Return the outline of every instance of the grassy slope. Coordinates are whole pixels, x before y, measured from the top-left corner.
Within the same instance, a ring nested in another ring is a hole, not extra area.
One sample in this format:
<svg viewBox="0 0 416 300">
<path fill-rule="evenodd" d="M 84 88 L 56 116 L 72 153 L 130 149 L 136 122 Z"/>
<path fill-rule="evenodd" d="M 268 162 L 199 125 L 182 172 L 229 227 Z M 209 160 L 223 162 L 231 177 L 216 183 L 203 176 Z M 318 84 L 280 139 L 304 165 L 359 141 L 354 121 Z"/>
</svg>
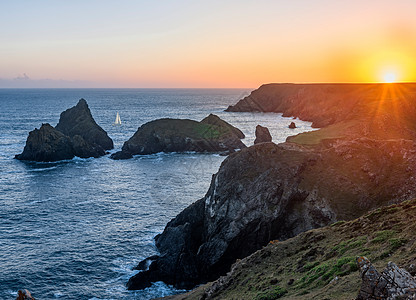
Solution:
<svg viewBox="0 0 416 300">
<path fill-rule="evenodd" d="M 399 265 L 405 267 L 416 263 L 415 223 L 416 209 L 416 199 L 399 204 L 377 209 L 357 219 L 347 222 L 341 221 L 326 227 L 309 231 L 283 242 L 273 241 L 267 246 L 248 257 L 237 262 L 227 276 L 219 279 L 222 283 L 220 288 L 213 294 L 213 299 L 342 299 L 352 299 L 356 297 L 361 284 L 355 261 L 356 256 L 363 255 L 367 256 L 380 271 L 385 267 L 388 261 L 393 261 Z M 187 294 L 174 296 L 169 299 L 199 299 L 213 283 L 209 283 L 194 290 Z"/>
</svg>

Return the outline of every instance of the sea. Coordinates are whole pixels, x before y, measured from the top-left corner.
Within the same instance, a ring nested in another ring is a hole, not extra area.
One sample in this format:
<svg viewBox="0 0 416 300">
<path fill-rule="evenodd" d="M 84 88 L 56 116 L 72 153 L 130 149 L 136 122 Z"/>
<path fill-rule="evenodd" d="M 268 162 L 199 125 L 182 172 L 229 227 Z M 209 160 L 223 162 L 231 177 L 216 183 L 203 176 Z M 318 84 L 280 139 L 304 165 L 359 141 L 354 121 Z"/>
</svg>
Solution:
<svg viewBox="0 0 416 300">
<path fill-rule="evenodd" d="M 120 151 L 124 141 L 128 140 L 142 124 L 160 118 L 176 118 L 200 120 L 212 113 L 241 129 L 247 137 L 243 141 L 248 147 L 254 143 L 256 124 L 268 127 L 275 143 L 284 142 L 288 136 L 312 130 L 311 123 L 284 117 L 275 113 L 241 113 L 223 112 L 227 107 L 250 93 L 251 89 L 0 89 L 0 299 L 16 299 L 18 289 L 28 289 L 37 300 L 48 299 L 151 299 L 183 292 L 158 281 L 147 289 L 139 291 L 128 291 L 125 286 L 129 278 L 138 272 L 132 269 L 143 259 L 157 253 L 153 238 L 162 231 L 167 223 L 186 207 L 204 196 L 208 189 L 213 174 L 217 172 L 225 157 L 218 154 L 180 153 L 160 153 L 152 155 L 136 156 L 132 159 L 115 161 L 106 156 L 100 158 L 78 159 L 47 163 L 26 162 L 15 160 L 13 156 L 22 152 L 29 132 L 45 123 L 57 124 L 61 112 L 77 104 L 80 98 L 86 99 L 95 120 L 114 141 L 115 149 L 110 152 Z M 118 111 L 123 125 L 113 126 Z M 288 126 L 294 120 L 298 128 L 289 130 Z"/>
</svg>

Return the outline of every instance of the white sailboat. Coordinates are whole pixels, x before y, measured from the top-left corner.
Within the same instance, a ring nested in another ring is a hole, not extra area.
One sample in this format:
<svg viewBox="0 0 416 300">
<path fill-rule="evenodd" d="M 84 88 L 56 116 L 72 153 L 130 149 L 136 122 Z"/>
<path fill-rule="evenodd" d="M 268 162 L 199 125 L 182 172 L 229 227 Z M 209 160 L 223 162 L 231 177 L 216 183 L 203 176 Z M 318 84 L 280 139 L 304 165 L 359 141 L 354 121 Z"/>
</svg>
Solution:
<svg viewBox="0 0 416 300">
<path fill-rule="evenodd" d="M 112 124 L 116 126 L 117 125 L 121 125 L 121 119 L 119 114 L 117 111 L 116 119 L 114 123 Z"/>
</svg>

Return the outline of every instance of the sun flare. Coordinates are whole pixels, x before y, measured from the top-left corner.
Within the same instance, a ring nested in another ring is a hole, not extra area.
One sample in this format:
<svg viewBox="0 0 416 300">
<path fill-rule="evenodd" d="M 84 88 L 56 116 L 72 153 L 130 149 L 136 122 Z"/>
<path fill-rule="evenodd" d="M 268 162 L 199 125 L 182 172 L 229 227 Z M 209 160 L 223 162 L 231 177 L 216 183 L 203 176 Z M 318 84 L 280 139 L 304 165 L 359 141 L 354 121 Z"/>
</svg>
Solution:
<svg viewBox="0 0 416 300">
<path fill-rule="evenodd" d="M 390 72 L 383 74 L 383 79 L 385 83 L 392 83 L 396 81 L 397 79 L 397 77 L 395 73 Z"/>
</svg>

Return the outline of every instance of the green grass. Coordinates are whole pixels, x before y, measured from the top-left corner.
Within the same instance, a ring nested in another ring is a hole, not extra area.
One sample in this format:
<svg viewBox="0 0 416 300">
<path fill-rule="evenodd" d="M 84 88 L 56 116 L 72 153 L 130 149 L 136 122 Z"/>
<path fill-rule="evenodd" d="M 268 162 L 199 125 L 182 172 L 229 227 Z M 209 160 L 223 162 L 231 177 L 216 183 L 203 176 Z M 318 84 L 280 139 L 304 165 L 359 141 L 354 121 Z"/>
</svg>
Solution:
<svg viewBox="0 0 416 300">
<path fill-rule="evenodd" d="M 383 231 L 379 231 L 375 233 L 375 239 L 374 237 L 371 241 L 371 243 L 380 243 L 384 242 L 395 235 L 396 233 L 396 231 L 392 230 L 385 230 Z"/>
</svg>

